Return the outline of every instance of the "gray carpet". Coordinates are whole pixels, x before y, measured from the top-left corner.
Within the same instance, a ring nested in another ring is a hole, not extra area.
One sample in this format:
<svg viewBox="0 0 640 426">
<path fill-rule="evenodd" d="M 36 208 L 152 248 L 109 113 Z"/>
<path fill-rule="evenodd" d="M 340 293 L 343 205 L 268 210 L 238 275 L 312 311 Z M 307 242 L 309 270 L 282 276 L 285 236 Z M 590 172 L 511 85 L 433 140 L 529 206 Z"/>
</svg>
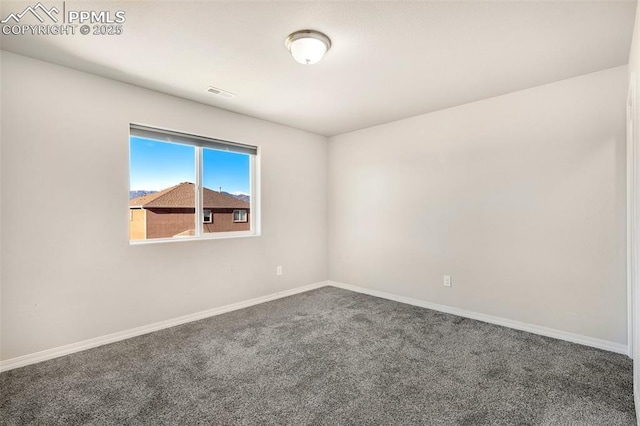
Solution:
<svg viewBox="0 0 640 426">
<path fill-rule="evenodd" d="M 4 425 L 28 424 L 163 425 L 306 424 L 329 425 L 369 424 L 392 425 L 635 425 L 632 389 L 632 364 L 629 357 L 334 288 L 328 287 L 3 373 L 0 377 L 0 423 Z"/>
</svg>

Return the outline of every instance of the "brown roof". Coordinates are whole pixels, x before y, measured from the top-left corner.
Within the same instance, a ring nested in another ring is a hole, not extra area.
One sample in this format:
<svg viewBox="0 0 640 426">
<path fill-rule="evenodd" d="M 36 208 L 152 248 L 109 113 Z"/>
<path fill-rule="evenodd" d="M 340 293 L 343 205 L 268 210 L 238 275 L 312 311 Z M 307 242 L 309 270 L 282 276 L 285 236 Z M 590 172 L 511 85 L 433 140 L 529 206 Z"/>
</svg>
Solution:
<svg viewBox="0 0 640 426">
<path fill-rule="evenodd" d="M 174 186 L 155 193 L 137 197 L 130 200 L 130 207 L 159 208 L 193 208 L 195 205 L 195 187 L 193 183 L 188 182 L 184 182 Z M 249 209 L 250 204 L 241 200 L 235 198 L 203 187 L 203 204 L 204 208 L 226 208 Z"/>
</svg>

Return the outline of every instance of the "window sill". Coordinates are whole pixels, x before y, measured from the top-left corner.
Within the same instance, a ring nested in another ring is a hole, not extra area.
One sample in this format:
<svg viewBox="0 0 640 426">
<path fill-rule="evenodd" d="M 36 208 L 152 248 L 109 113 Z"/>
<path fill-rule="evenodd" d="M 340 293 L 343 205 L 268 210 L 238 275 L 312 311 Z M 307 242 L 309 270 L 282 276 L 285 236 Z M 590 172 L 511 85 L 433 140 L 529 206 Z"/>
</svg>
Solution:
<svg viewBox="0 0 640 426">
<path fill-rule="evenodd" d="M 243 238 L 260 237 L 261 233 L 251 232 L 223 232 L 225 233 L 207 234 L 200 237 L 189 236 L 189 237 L 162 238 L 143 240 L 129 240 L 129 245 L 133 246 L 164 243 L 174 243 L 190 241 L 222 240 L 238 238 Z"/>
</svg>

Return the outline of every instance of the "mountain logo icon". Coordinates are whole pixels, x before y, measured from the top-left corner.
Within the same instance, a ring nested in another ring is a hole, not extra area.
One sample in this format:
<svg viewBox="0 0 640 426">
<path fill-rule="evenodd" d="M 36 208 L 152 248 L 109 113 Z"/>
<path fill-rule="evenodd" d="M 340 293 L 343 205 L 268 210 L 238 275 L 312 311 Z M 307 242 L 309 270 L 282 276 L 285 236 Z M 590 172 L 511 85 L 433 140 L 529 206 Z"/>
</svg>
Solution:
<svg viewBox="0 0 640 426">
<path fill-rule="evenodd" d="M 0 23 L 7 24 L 10 20 L 14 20 L 18 24 L 24 16 L 30 13 L 38 19 L 41 23 L 46 22 L 42 15 L 51 19 L 54 23 L 58 23 L 58 19 L 53 15 L 59 13 L 59 10 L 55 6 L 48 10 L 43 4 L 39 2 L 34 6 L 29 6 L 20 13 L 11 13 L 4 19 Z"/>
</svg>

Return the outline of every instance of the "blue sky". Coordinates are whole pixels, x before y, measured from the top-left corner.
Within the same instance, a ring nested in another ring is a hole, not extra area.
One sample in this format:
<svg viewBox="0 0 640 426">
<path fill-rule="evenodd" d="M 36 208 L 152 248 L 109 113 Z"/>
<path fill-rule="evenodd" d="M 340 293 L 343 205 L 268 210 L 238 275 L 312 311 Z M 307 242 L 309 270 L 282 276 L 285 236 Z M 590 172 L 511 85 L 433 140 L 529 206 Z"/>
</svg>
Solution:
<svg viewBox="0 0 640 426">
<path fill-rule="evenodd" d="M 135 137 L 130 137 L 130 190 L 160 190 L 184 182 L 195 182 L 195 147 L 191 146 L 162 142 Z M 249 176 L 249 155 L 208 149 L 204 148 L 203 153 L 203 185 L 215 191 L 221 186 L 223 191 L 234 194 L 239 193 L 249 194 L 250 187 Z"/>
</svg>

